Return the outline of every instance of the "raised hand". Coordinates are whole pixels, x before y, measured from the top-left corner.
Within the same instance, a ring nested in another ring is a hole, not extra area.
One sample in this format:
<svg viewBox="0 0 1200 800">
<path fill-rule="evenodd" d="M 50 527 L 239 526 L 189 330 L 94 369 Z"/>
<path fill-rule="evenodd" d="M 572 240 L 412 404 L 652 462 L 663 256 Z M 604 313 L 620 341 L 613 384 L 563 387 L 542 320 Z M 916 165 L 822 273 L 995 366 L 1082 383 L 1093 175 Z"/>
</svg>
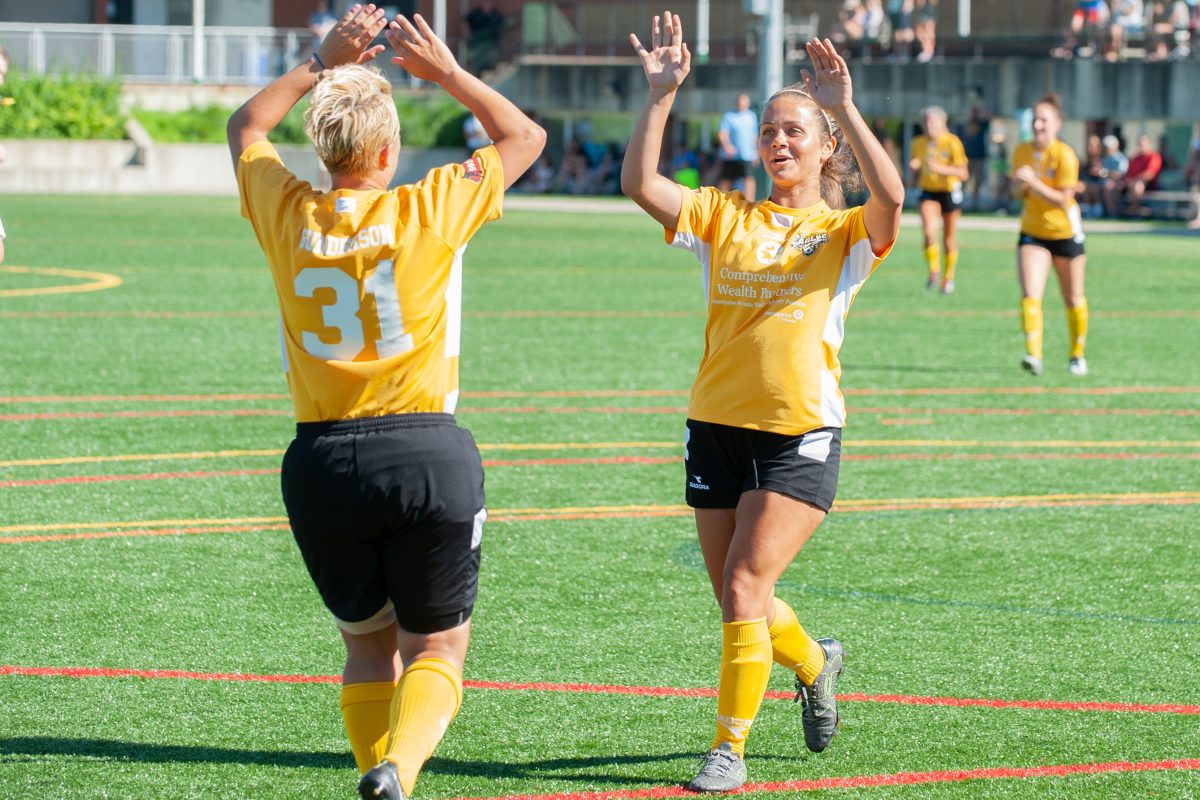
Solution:
<svg viewBox="0 0 1200 800">
<path fill-rule="evenodd" d="M 807 92 L 820 107 L 831 112 L 848 107 L 852 102 L 852 84 L 848 64 L 837 51 L 830 39 L 820 40 L 815 38 L 805 45 L 812 63 L 813 75 L 806 69 L 801 69 L 801 76 L 805 83 Z"/>
<path fill-rule="evenodd" d="M 457 60 L 446 44 L 437 36 L 420 14 L 414 14 L 412 23 L 400 14 L 391 22 L 385 35 L 397 55 L 390 60 L 404 69 L 418 79 L 439 83 L 458 68 Z"/>
<path fill-rule="evenodd" d="M 635 34 L 630 34 L 629 39 L 640 58 L 652 92 L 668 93 L 677 90 L 690 71 L 691 54 L 682 37 L 682 29 L 679 16 L 665 10 L 660 23 L 660 16 L 654 16 L 652 23 L 651 50 L 647 50 Z"/>
<path fill-rule="evenodd" d="M 317 50 L 317 56 L 321 64 L 329 68 L 351 63 L 362 64 L 376 57 L 385 49 L 383 45 L 371 46 L 371 42 L 386 25 L 386 10 L 371 4 L 365 5 L 353 5 L 322 41 Z"/>
</svg>

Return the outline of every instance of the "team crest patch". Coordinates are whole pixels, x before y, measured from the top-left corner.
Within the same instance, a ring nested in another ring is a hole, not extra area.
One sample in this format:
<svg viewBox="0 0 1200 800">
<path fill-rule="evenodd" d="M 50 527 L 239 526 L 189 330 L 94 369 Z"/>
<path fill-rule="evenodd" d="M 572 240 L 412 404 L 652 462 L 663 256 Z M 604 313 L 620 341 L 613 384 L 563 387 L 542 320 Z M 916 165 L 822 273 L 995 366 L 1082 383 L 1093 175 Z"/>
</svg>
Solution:
<svg viewBox="0 0 1200 800">
<path fill-rule="evenodd" d="M 800 251 L 806 256 L 811 256 L 816 252 L 819 247 L 828 242 L 828 234 L 824 233 L 805 236 L 798 234 L 789 242 L 789 246 Z"/>
<path fill-rule="evenodd" d="M 483 174 L 482 168 L 477 158 L 472 157 L 463 162 L 462 165 L 464 172 L 463 177 L 477 183 L 481 182 Z"/>
</svg>

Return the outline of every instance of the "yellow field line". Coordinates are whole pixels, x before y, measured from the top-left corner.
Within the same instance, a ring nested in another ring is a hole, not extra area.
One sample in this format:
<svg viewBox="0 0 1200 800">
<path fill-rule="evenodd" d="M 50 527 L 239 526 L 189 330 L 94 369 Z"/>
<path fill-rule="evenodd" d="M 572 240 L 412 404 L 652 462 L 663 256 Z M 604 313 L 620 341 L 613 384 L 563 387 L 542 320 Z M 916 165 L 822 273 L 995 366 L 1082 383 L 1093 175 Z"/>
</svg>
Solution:
<svg viewBox="0 0 1200 800">
<path fill-rule="evenodd" d="M 90 283 L 31 288 L 27 289 L 10 289 L 0 290 L 0 297 L 11 297 L 88 292 L 110 289 L 121 285 L 122 279 L 115 275 L 99 272 L 54 268 L 37 268 L 17 266 L 1 266 L 0 271 L 11 273 L 49 275 L 90 280 Z"/>
<path fill-rule="evenodd" d="M 42 466 L 148 461 L 198 460 L 207 459 L 270 456 L 280 457 L 285 451 L 281 449 L 261 449 L 259 450 L 233 450 L 197 452 L 141 454 L 126 454 L 102 456 L 84 456 L 0 461 L 0 467 Z"/>
<path fill-rule="evenodd" d="M 1154 503 L 1200 503 L 1200 492 L 1152 492 L 1148 493 L 1057 493 L 1053 494 L 927 498 L 865 498 L 838 500 L 835 509 L 851 510 L 883 506 L 919 509 L 972 506 L 980 504 L 1032 504 L 1078 501 L 1082 503 L 1104 502 L 1149 504 Z M 62 530 L 76 530 L 158 528 L 177 526 L 275 525 L 288 522 L 285 516 L 204 519 L 176 519 L 106 522 L 39 524 L 0 526 L 0 533 L 40 532 Z M 498 520 L 542 516 L 604 515 L 608 516 L 689 513 L 688 507 L 680 504 L 639 504 L 635 505 L 618 505 L 489 509 L 489 517 Z"/>
</svg>

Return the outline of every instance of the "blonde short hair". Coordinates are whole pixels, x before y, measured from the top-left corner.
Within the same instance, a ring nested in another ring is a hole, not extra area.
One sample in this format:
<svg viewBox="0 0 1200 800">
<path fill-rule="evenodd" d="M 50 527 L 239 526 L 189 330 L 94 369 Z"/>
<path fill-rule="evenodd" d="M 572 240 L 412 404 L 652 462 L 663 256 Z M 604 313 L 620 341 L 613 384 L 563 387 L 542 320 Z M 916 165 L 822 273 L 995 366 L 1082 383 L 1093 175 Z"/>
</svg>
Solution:
<svg viewBox="0 0 1200 800">
<path fill-rule="evenodd" d="M 314 143 L 317 154 L 332 175 L 368 176 L 378 168 L 377 155 L 399 135 L 399 122 L 390 84 L 377 68 L 352 64 L 339 66 L 324 72 L 313 91 L 311 104 L 304 114 L 304 130 Z"/>
</svg>

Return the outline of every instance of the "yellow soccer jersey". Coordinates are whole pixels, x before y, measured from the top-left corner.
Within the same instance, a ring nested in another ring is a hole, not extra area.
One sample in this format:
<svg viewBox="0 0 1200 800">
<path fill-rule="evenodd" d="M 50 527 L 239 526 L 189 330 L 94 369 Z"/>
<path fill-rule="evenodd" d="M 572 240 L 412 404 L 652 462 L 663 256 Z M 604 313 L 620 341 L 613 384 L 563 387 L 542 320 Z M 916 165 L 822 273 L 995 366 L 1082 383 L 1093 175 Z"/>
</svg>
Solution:
<svg viewBox="0 0 1200 800">
<path fill-rule="evenodd" d="M 1051 240 L 1073 239 L 1082 242 L 1084 237 L 1079 206 L 1074 200 L 1064 209 L 1044 199 L 1032 191 L 1025 191 L 1024 196 L 1024 209 L 1021 224 L 1021 232 L 1040 239 Z M 1079 177 L 1079 162 L 1073 150 L 1061 141 L 1057 140 L 1043 151 L 1036 150 L 1031 142 L 1020 143 L 1014 153 L 1012 161 L 1013 172 L 1025 165 L 1032 165 L 1042 182 L 1057 190 L 1073 188 L 1077 185 Z"/>
<path fill-rule="evenodd" d="M 957 177 L 937 174 L 930 171 L 925 164 L 927 155 L 931 153 L 935 162 L 941 166 L 966 167 L 968 162 L 961 140 L 953 134 L 946 132 L 937 137 L 931 144 L 928 136 L 921 135 L 914 138 L 911 145 L 911 158 L 922 162 L 918 178 L 918 185 L 921 190 L 932 192 L 952 192 L 963 183 Z"/>
<path fill-rule="evenodd" d="M 693 253 L 700 262 L 708 309 L 703 357 L 690 397 L 688 415 L 693 419 L 732 426 L 796 435 L 821 427 L 843 427 L 846 411 L 839 385 L 841 371 L 838 355 L 844 336 L 844 324 L 855 295 L 892 246 L 879 255 L 874 253 L 863 222 L 862 207 L 835 211 L 823 202 L 804 209 L 789 209 L 769 202 L 749 203 L 738 193 L 724 193 L 710 187 L 694 191 L 681 186 L 683 203 L 676 231 L 666 230 L 667 243 Z"/>
<path fill-rule="evenodd" d="M 504 183 L 500 158 L 493 146 L 483 148 L 467 161 L 434 169 L 421 181 L 386 191 L 339 190 L 320 193 L 286 169 L 270 143 L 258 142 L 245 149 L 237 168 L 242 214 L 249 219 L 268 260 L 280 303 L 284 365 L 298 422 L 325 421 L 402 413 L 454 411 L 458 395 L 458 363 L 461 316 L 462 255 L 471 236 L 486 222 L 500 217 Z"/>
</svg>

